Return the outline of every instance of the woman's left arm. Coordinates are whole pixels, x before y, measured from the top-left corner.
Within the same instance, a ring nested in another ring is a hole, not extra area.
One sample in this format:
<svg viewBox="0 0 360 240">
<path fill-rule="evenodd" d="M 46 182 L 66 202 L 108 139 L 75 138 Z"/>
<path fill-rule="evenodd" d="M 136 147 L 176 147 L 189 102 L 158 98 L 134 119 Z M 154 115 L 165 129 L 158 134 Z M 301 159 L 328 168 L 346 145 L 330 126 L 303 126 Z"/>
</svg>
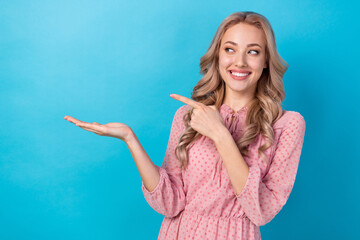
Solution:
<svg viewBox="0 0 360 240">
<path fill-rule="evenodd" d="M 259 166 L 255 164 L 248 166 L 241 154 L 234 140 L 228 131 L 222 131 L 214 141 L 225 166 L 234 189 L 236 197 L 239 199 L 246 215 L 255 225 L 262 226 L 269 222 L 275 217 L 285 204 L 292 190 L 297 172 L 299 162 L 304 139 L 305 129 L 305 122 L 303 117 L 299 113 L 294 112 L 281 133 L 269 171 L 262 180 Z"/>
<path fill-rule="evenodd" d="M 217 109 L 213 106 L 208 106 L 174 93 L 170 96 L 193 107 L 193 112 L 189 123 L 192 128 L 201 134 L 208 137 L 213 140 L 223 161 L 234 189 L 236 197 L 240 201 L 246 215 L 255 225 L 260 226 L 264 225 L 272 220 L 285 204 L 289 196 L 294 184 L 302 149 L 305 131 L 305 122 L 303 117 L 297 112 L 292 112 L 279 138 L 278 144 L 268 172 L 262 180 L 260 169 L 256 163 L 250 166 L 248 166 L 230 133 L 223 123 L 220 115 Z"/>
<path fill-rule="evenodd" d="M 249 168 L 234 140 L 234 139 L 226 127 L 225 127 L 211 140 L 213 140 L 226 169 L 234 189 L 235 193 L 240 195 L 247 181 L 249 173 Z"/>
</svg>

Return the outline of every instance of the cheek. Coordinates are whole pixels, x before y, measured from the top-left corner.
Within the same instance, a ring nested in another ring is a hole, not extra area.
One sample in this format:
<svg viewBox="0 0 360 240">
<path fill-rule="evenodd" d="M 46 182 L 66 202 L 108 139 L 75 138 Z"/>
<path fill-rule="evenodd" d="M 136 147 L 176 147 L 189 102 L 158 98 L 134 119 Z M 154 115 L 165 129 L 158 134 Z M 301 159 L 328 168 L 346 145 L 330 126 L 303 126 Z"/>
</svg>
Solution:
<svg viewBox="0 0 360 240">
<path fill-rule="evenodd" d="M 220 54 L 219 61 L 219 65 L 222 67 L 229 67 L 227 66 L 231 65 L 232 61 L 232 59 L 228 57 L 225 56 L 221 56 Z"/>
<path fill-rule="evenodd" d="M 253 61 L 250 63 L 249 61 L 249 67 L 254 71 L 253 79 L 256 83 L 259 80 L 263 72 L 263 68 L 264 66 L 262 61 Z"/>
<path fill-rule="evenodd" d="M 259 71 L 263 71 L 262 70 L 264 66 L 264 62 L 263 60 L 253 59 L 254 60 L 249 60 L 249 64 L 252 69 L 255 69 Z"/>
</svg>

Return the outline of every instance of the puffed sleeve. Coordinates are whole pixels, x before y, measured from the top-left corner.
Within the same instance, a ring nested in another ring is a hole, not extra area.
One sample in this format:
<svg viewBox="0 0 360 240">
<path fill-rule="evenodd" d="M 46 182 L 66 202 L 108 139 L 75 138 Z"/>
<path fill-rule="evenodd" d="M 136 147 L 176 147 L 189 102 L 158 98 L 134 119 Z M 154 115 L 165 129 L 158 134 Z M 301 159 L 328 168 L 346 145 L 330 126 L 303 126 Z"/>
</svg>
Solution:
<svg viewBox="0 0 360 240">
<path fill-rule="evenodd" d="M 184 186 L 182 178 L 182 174 L 179 162 L 175 155 L 175 147 L 177 146 L 179 138 L 185 127 L 182 121 L 183 114 L 185 113 L 185 107 L 188 105 L 184 105 L 177 110 L 173 119 L 168 142 L 166 153 L 161 167 L 155 166 L 159 169 L 160 177 L 160 181 L 153 191 L 149 192 L 142 181 L 142 190 L 145 198 L 149 205 L 156 211 L 166 217 L 176 217 L 185 207 L 185 199 Z"/>
<path fill-rule="evenodd" d="M 249 167 L 249 173 L 247 181 L 241 193 L 236 196 L 240 202 L 244 210 L 246 216 L 257 226 L 263 226 L 272 220 L 280 211 L 287 201 L 292 190 L 297 172 L 299 162 L 305 134 L 305 121 L 301 114 L 296 112 L 292 112 L 281 133 L 275 151 L 269 170 L 262 180 L 261 177 L 260 168 L 255 164 Z"/>
</svg>

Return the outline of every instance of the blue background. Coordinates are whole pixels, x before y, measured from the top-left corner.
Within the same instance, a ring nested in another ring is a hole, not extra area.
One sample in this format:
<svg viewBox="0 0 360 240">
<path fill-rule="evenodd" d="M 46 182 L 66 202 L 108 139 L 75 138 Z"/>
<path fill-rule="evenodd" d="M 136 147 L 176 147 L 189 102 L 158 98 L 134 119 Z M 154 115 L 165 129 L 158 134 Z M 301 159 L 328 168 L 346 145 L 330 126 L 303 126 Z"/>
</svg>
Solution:
<svg viewBox="0 0 360 240">
<path fill-rule="evenodd" d="M 170 92 L 189 97 L 193 87 L 201 77 L 199 73 L 200 58 L 206 51 L 221 21 L 234 11 L 256 11 L 267 17 L 275 30 L 279 54 L 291 65 L 284 77 L 286 96 L 283 109 L 301 112 L 306 122 L 305 141 L 294 188 L 287 203 L 279 214 L 268 224 L 260 228 L 263 239 L 352 239 L 359 234 L 359 151 L 355 151 L 359 144 L 359 93 L 359 29 L 358 18 L 359 4 L 354 1 L 305 0 L 299 1 L 173 1 L 167 0 L 134 1 L 0 1 L 0 239 L 156 239 L 163 217 L 148 205 L 141 192 L 141 179 L 126 144 L 118 139 L 100 136 L 77 127 L 63 119 L 66 114 L 87 122 L 122 122 L 132 127 L 155 165 L 162 165 L 174 112 L 183 104 L 169 97 Z"/>
</svg>

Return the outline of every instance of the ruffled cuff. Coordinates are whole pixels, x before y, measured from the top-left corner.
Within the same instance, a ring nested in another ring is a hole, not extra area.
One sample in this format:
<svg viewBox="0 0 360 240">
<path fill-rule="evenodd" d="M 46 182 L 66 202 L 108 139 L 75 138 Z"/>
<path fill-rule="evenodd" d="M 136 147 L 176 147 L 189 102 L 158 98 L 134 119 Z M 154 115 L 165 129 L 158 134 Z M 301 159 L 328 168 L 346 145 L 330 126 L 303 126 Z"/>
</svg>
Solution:
<svg viewBox="0 0 360 240">
<path fill-rule="evenodd" d="M 151 196 L 152 195 L 157 192 L 160 188 L 160 187 L 164 182 L 166 171 L 165 169 L 155 165 L 158 169 L 160 174 L 160 178 L 159 182 L 153 191 L 148 191 L 144 185 L 144 183 L 142 180 L 142 185 L 141 187 L 144 194 L 145 195 Z"/>
</svg>

